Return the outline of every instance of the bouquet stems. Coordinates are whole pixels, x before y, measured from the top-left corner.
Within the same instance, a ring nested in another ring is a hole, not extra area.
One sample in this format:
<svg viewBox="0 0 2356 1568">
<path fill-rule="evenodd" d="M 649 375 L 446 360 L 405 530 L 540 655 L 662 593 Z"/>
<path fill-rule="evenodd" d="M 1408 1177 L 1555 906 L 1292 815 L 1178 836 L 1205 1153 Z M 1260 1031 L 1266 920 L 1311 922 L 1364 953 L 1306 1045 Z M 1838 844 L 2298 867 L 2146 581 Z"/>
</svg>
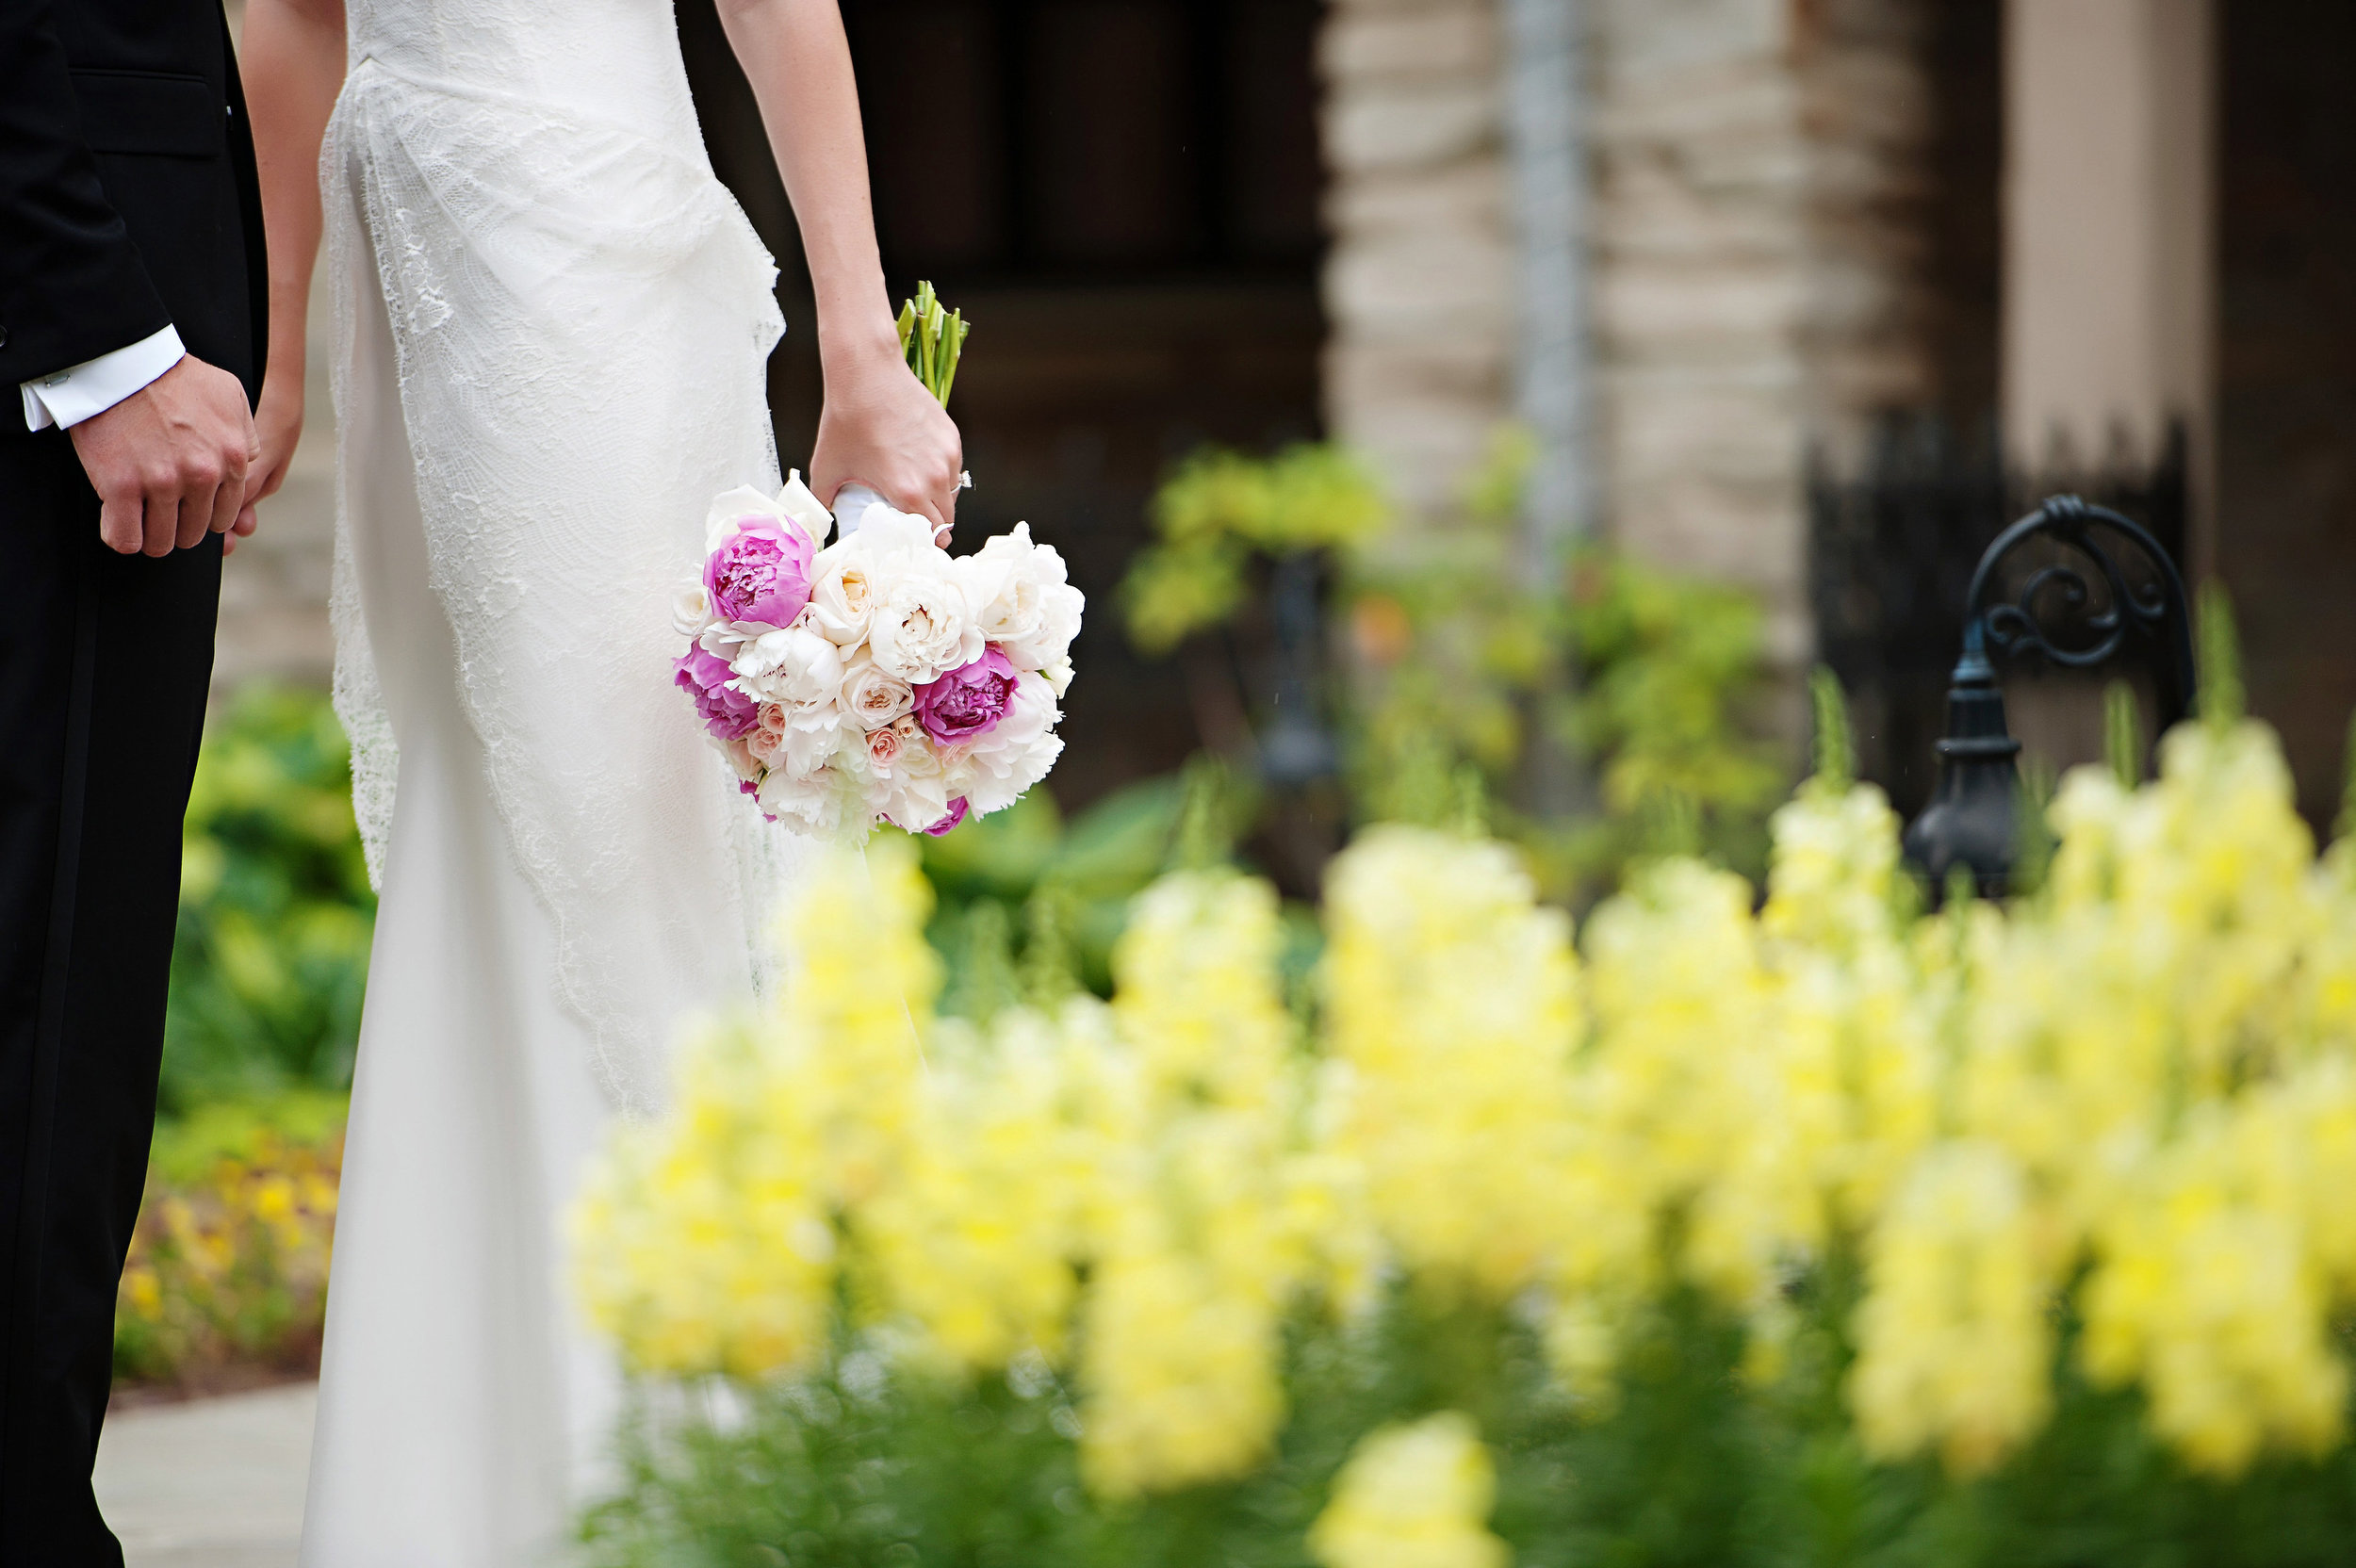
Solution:
<svg viewBox="0 0 2356 1568">
<path fill-rule="evenodd" d="M 897 321 L 900 342 L 910 368 L 923 384 L 945 406 L 950 397 L 963 344 L 970 330 L 960 312 L 944 309 L 930 281 L 920 281 L 915 297 L 906 302 Z"/>
</svg>

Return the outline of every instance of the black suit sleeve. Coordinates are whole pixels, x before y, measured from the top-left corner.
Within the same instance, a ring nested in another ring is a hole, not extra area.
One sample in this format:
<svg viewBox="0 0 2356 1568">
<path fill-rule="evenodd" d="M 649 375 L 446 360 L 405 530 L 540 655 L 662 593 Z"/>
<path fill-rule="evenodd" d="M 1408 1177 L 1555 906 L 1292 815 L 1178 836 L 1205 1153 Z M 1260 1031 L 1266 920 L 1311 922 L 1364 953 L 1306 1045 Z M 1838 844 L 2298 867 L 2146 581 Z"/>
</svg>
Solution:
<svg viewBox="0 0 2356 1568">
<path fill-rule="evenodd" d="M 80 111 L 48 0 L 0 0 L 0 390 L 125 347 L 170 325 L 172 319 L 119 214 L 109 203 L 82 130 Z"/>
</svg>

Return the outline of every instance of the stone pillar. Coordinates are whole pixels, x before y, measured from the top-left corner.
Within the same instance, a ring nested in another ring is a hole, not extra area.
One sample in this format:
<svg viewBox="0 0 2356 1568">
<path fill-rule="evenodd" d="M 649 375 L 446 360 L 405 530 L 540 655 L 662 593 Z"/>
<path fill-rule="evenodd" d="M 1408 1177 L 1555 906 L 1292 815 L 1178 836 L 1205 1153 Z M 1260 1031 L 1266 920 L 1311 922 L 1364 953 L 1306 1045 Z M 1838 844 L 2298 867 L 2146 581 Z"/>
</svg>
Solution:
<svg viewBox="0 0 2356 1568">
<path fill-rule="evenodd" d="M 2081 460 L 2103 456 L 2117 433 L 2150 453 L 2172 420 L 2184 420 L 2192 444 L 2194 575 L 2211 559 L 2205 501 L 2212 465 L 2216 307 L 2214 20 L 2210 0 L 2008 0 L 2005 22 L 2006 163 L 2004 196 L 2003 403 L 2005 433 L 2015 456 L 2036 464 L 2061 450 Z"/>
<path fill-rule="evenodd" d="M 1513 233 L 1507 206 L 1497 19 L 1491 0 L 1335 0 L 1320 46 L 1323 140 L 1330 179 L 1325 213 L 1333 238 L 1323 286 L 1330 325 L 1324 377 L 1328 421 L 1333 434 L 1361 449 L 1383 470 L 1404 503 L 1418 510 L 1444 505 L 1481 457 L 1493 432 L 1510 412 Z"/>
<path fill-rule="evenodd" d="M 1809 301 L 1808 163 L 1791 6 L 1755 0 L 1607 0 L 1596 7 L 1595 332 L 1600 360 L 1598 438 L 1608 532 L 1634 554 L 1739 584 L 1759 595 L 1769 614 L 1770 655 L 1782 669 L 1794 670 L 1808 657 L 1803 475 L 1809 378 L 1803 350 Z"/>
</svg>

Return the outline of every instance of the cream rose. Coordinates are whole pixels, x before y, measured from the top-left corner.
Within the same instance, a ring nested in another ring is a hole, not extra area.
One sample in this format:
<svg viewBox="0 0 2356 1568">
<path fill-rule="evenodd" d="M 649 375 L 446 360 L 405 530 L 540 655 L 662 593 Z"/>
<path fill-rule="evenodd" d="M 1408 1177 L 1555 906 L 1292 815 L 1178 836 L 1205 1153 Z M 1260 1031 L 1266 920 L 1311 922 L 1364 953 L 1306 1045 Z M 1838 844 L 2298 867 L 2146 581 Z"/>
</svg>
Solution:
<svg viewBox="0 0 2356 1568">
<path fill-rule="evenodd" d="M 676 633 L 693 640 L 699 639 L 712 622 L 713 614 L 708 592 L 699 580 L 679 591 L 675 596 L 672 609 L 672 623 Z"/>
<path fill-rule="evenodd" d="M 885 672 L 875 663 L 872 655 L 863 652 L 854 656 L 846 664 L 841 689 L 842 707 L 862 729 L 872 731 L 887 727 L 911 710 L 914 703 L 914 689 L 907 682 Z"/>
<path fill-rule="evenodd" d="M 854 646 L 867 637 L 875 605 L 875 573 L 869 553 L 859 547 L 858 535 L 820 551 L 813 564 L 813 580 L 808 611 L 814 628 L 839 646 Z"/>
</svg>

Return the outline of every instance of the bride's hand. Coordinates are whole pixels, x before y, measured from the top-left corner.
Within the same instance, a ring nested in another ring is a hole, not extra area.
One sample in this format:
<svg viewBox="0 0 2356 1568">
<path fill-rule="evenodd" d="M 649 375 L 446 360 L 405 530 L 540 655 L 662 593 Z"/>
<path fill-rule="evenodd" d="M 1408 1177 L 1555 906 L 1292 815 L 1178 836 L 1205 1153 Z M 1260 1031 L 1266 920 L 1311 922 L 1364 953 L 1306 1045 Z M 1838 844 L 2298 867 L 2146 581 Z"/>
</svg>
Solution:
<svg viewBox="0 0 2356 1568">
<path fill-rule="evenodd" d="M 224 554 L 234 551 L 239 540 L 252 534 L 256 527 L 256 504 L 282 487 L 303 426 L 303 384 L 300 373 L 275 369 L 267 375 L 254 418 L 261 455 L 249 468 L 243 503 L 223 541 Z"/>
<path fill-rule="evenodd" d="M 812 490 L 828 506 L 843 484 L 855 482 L 867 485 L 893 505 L 930 518 L 942 543 L 953 521 L 963 463 L 960 435 L 953 420 L 900 358 L 894 342 L 892 353 L 869 352 L 849 363 L 826 363 L 825 399 L 810 465 Z"/>
</svg>

